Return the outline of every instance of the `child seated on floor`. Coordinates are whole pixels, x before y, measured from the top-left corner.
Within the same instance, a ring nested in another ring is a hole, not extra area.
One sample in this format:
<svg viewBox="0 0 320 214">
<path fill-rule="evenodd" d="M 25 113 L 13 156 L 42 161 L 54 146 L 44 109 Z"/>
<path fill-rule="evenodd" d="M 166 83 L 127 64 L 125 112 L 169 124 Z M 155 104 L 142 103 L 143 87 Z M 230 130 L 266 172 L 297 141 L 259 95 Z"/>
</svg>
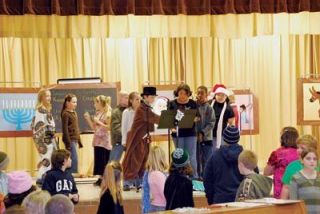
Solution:
<svg viewBox="0 0 320 214">
<path fill-rule="evenodd" d="M 178 208 L 189 207 L 194 207 L 193 194 L 193 189 L 192 182 L 190 176 L 193 176 L 192 168 L 190 163 L 189 154 L 181 148 L 177 148 L 171 155 L 172 159 L 172 163 L 169 171 L 169 175 L 165 183 L 164 193 L 166 200 L 166 210 L 170 210 Z"/>
<path fill-rule="evenodd" d="M 25 209 L 25 214 L 45 214 L 45 206 L 51 197 L 49 193 L 46 191 L 38 190 L 31 193 L 23 200 L 22 205 Z"/>
<path fill-rule="evenodd" d="M 235 201 L 242 201 L 250 199 L 257 199 L 266 197 L 270 197 L 270 193 L 272 185 L 272 179 L 263 175 L 257 174 L 254 170 L 257 166 L 257 161 L 258 163 L 257 157 L 252 151 L 248 150 L 243 150 L 240 154 L 238 158 L 238 167 L 241 174 L 245 176 L 240 185 L 237 192 Z"/>
<path fill-rule="evenodd" d="M 164 190 L 165 182 L 167 177 L 167 173 L 168 165 L 166 161 L 165 152 L 158 146 L 153 146 L 150 150 L 145 173 L 143 177 L 143 192 L 142 203 L 143 213 L 156 212 L 160 211 L 164 211 L 166 206 L 166 200 L 164 194 Z"/>
<path fill-rule="evenodd" d="M 42 190 L 47 190 L 51 195 L 62 194 L 66 195 L 71 199 L 73 203 L 78 203 L 79 199 L 78 191 L 73 177 L 69 170 L 65 170 L 71 167 L 71 155 L 69 151 L 62 149 L 54 151 L 51 157 L 52 169 L 48 171 L 44 179 Z"/>
<path fill-rule="evenodd" d="M 108 163 L 105 169 L 102 182 L 101 187 L 100 201 L 98 209 L 97 214 L 106 214 L 104 213 L 113 214 L 124 214 L 123 205 L 123 200 L 121 192 L 122 169 L 122 168 L 119 162 L 115 161 L 110 161 L 112 162 Z"/>
<path fill-rule="evenodd" d="M 45 213 L 48 214 L 74 214 L 74 205 L 70 200 L 69 201 L 67 196 L 61 194 L 57 194 L 53 196 L 52 196 L 46 204 L 45 207 Z"/>
<path fill-rule="evenodd" d="M 7 174 L 8 178 L 8 194 L 5 198 L 4 203 L 5 201 L 6 212 L 8 212 L 11 210 L 16 210 L 16 209 L 20 210 L 20 206 L 25 197 L 26 197 L 32 192 L 36 190 L 36 188 L 33 184 L 31 176 L 27 172 L 23 171 L 14 171 Z"/>
</svg>

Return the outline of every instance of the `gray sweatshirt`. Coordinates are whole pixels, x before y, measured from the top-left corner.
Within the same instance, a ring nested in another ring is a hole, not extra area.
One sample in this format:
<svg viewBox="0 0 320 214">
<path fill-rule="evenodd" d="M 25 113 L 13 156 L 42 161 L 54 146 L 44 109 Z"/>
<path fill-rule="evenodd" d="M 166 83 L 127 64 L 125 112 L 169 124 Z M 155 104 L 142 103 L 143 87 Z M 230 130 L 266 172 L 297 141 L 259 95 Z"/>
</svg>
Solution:
<svg viewBox="0 0 320 214">
<path fill-rule="evenodd" d="M 198 133 L 202 133 L 204 136 L 204 141 L 212 141 L 213 136 L 212 135 L 212 131 L 214 127 L 216 118 L 215 119 L 215 114 L 213 109 L 208 102 L 201 104 L 197 104 L 199 113 L 200 115 L 200 122 L 199 120 L 196 124 L 196 132 Z"/>
</svg>

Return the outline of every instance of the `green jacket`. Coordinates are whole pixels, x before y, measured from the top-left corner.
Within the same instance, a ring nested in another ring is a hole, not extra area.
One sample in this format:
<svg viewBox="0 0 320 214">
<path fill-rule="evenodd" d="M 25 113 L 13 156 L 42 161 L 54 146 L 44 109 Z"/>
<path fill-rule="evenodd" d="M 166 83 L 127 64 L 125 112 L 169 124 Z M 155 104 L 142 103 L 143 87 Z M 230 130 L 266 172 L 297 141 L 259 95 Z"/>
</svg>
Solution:
<svg viewBox="0 0 320 214">
<path fill-rule="evenodd" d="M 122 135 L 121 134 L 121 128 L 122 114 L 125 109 L 125 107 L 118 106 L 112 110 L 111 121 L 111 139 L 112 145 L 119 144 L 121 144 Z"/>
<path fill-rule="evenodd" d="M 237 192 L 235 201 L 240 201 L 252 199 L 258 199 L 266 197 L 270 197 L 270 193 L 272 185 L 272 179 L 263 175 L 258 174 L 254 173 L 255 174 L 250 174 L 246 176 L 240 184 Z"/>
</svg>

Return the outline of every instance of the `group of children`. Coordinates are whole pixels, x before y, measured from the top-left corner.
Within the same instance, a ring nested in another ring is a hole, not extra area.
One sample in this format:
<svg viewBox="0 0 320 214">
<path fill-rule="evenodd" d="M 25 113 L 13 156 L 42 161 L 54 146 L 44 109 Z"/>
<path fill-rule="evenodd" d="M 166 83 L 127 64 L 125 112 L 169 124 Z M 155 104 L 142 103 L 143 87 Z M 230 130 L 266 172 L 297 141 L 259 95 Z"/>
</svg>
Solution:
<svg viewBox="0 0 320 214">
<path fill-rule="evenodd" d="M 236 113 L 230 105 L 228 98 L 229 93 L 224 85 L 218 84 L 213 87 L 211 94 L 213 100 L 208 100 L 209 92 L 203 85 L 197 88 L 197 101 L 191 99 L 192 92 L 187 84 L 180 84 L 174 92 L 175 99 L 168 103 L 168 109 L 182 111 L 193 109 L 197 112 L 193 127 L 170 130 L 176 149 L 171 155 L 171 165 L 167 163 L 164 151 L 158 145 L 150 148 L 151 134 L 160 117 L 152 111 L 152 105 L 157 95 L 155 87 L 144 87 L 142 94 L 121 92 L 118 106 L 112 110 L 110 106 L 111 101 L 109 97 L 101 95 L 94 98 L 94 105 L 96 112 L 94 116 L 85 113 L 84 117 L 91 128 L 95 130 L 93 139 L 94 155 L 94 174 L 99 176 L 95 184 L 101 187 L 100 200 L 98 213 L 102 213 L 106 210 L 118 214 L 124 213 L 123 207 L 122 190 L 129 190 L 133 187 L 143 188 L 142 211 L 144 213 L 194 206 L 192 180 L 203 180 L 207 200 L 209 205 L 213 204 L 269 197 L 272 186 L 272 179 L 266 176 L 273 175 L 274 197 L 286 199 L 304 199 L 310 213 L 315 213 L 320 204 L 320 182 L 316 139 L 309 135 L 300 136 L 294 127 L 285 127 L 281 133 L 281 147 L 272 153 L 262 175 L 257 168 L 257 157 L 252 151 L 244 150 L 238 143 L 240 139 L 239 127 L 235 126 Z M 78 171 L 76 146 L 82 147 L 76 110 L 77 104 L 77 96 L 70 94 L 66 95 L 61 113 L 63 138 L 66 150 L 57 148 L 54 131 L 55 126 L 51 112 L 51 94 L 49 90 L 44 89 L 39 92 L 35 118 L 32 125 L 36 147 L 40 154 L 38 183 L 42 183 L 42 189 L 47 192 L 36 191 L 29 174 L 22 172 L 0 173 L 0 192 L 4 197 L 5 208 L 18 204 L 27 209 L 47 209 L 55 195 L 58 202 L 64 196 L 70 199 L 64 206 L 70 208 L 79 201 L 78 191 L 72 174 Z M 4 170 L 9 160 L 5 153 L 0 152 L 0 170 Z M 124 150 L 126 154 L 121 165 L 120 160 Z"/>
</svg>

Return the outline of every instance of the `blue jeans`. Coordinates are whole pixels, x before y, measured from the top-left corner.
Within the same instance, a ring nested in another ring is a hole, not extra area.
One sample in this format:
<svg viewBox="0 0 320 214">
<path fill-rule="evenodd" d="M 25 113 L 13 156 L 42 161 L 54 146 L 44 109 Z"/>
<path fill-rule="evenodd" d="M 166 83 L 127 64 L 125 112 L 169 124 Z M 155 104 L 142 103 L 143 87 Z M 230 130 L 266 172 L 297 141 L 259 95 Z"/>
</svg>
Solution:
<svg viewBox="0 0 320 214">
<path fill-rule="evenodd" d="M 72 161 L 70 171 L 72 173 L 78 173 L 78 158 L 76 148 L 78 144 L 78 142 L 76 141 L 71 141 L 70 151 L 71 155 L 71 159 Z"/>
<path fill-rule="evenodd" d="M 209 161 L 213 153 L 213 147 L 210 140 L 210 145 L 209 143 L 205 143 L 203 142 L 199 143 L 199 161 L 198 168 L 199 166 L 198 172 L 200 177 L 203 178 L 203 175 L 204 171 L 207 161 Z"/>
<path fill-rule="evenodd" d="M 113 146 L 113 147 L 110 154 L 109 161 L 109 162 L 114 161 L 120 161 L 122 155 L 124 150 L 124 147 L 120 144 L 122 143 L 118 143 L 114 145 Z"/>
<path fill-rule="evenodd" d="M 164 207 L 153 205 L 151 203 L 150 207 L 149 212 L 154 212 L 165 211 L 165 207 Z"/>
<path fill-rule="evenodd" d="M 191 164 L 193 171 L 193 177 L 194 179 L 198 178 L 197 169 L 196 149 L 196 143 L 197 139 L 196 136 L 191 136 L 189 137 L 179 137 L 179 139 L 178 139 L 175 137 L 173 137 L 173 140 L 176 148 L 181 148 L 188 152 L 189 154 Z"/>
</svg>

